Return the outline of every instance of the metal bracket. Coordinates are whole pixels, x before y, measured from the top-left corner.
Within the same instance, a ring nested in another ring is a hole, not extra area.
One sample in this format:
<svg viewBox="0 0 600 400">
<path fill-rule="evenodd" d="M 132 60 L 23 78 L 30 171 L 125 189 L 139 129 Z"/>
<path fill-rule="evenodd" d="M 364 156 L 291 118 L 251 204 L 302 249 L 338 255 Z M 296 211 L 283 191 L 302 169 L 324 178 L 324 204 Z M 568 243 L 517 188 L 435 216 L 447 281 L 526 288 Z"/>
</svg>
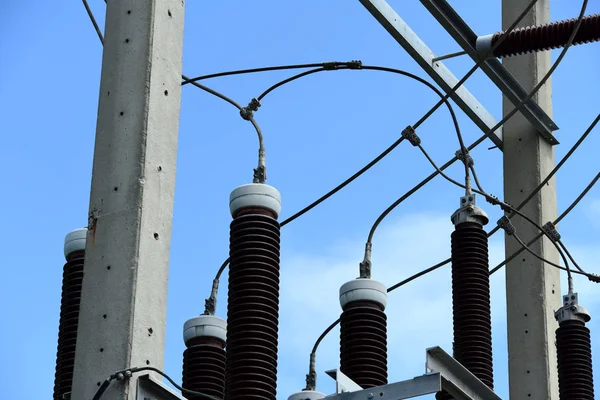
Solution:
<svg viewBox="0 0 600 400">
<path fill-rule="evenodd" d="M 325 371 L 326 374 L 336 381 L 336 392 L 337 394 L 349 392 L 359 391 L 363 389 L 351 379 L 344 374 L 338 369 L 331 370 Z"/>
<path fill-rule="evenodd" d="M 502 400 L 496 394 L 462 365 L 438 346 L 426 350 L 426 364 L 427 372 L 440 372 L 442 379 L 442 388 L 449 393 L 456 399 L 491 400 Z"/>
<path fill-rule="evenodd" d="M 367 389 L 363 389 L 359 387 L 355 390 L 339 392 L 335 394 L 325 397 L 326 400 L 399 400 L 412 398 L 434 393 L 439 392 L 442 388 L 441 382 L 442 378 L 440 373 L 433 373 L 414 378 L 414 379 L 403 381 Z M 337 370 L 326 371 L 333 378 L 337 372 L 339 378 L 339 374 L 343 374 Z M 359 386 L 354 383 L 350 380 L 354 385 Z"/>
<path fill-rule="evenodd" d="M 360 0 L 361 3 L 390 34 L 445 92 L 449 92 L 459 81 L 442 62 L 434 60 L 435 56 L 429 48 L 401 18 L 385 0 Z M 494 133 L 490 130 L 498 123 L 494 118 L 476 98 L 462 84 L 450 97 L 494 143 L 498 148 L 503 149 L 502 133 L 498 128 Z"/>
<path fill-rule="evenodd" d="M 446 0 L 419 0 L 475 62 L 481 61 L 481 56 L 476 49 L 477 36 Z M 529 94 L 497 58 L 491 58 L 481 65 L 481 69 L 513 104 L 518 104 Z M 522 106 L 520 111 L 547 141 L 554 145 L 560 143 L 551 133 L 559 128 L 532 98 Z"/>
<path fill-rule="evenodd" d="M 148 374 L 137 377 L 137 381 L 136 400 L 185 400 L 185 398 L 175 392 L 159 381 L 155 378 Z"/>
</svg>

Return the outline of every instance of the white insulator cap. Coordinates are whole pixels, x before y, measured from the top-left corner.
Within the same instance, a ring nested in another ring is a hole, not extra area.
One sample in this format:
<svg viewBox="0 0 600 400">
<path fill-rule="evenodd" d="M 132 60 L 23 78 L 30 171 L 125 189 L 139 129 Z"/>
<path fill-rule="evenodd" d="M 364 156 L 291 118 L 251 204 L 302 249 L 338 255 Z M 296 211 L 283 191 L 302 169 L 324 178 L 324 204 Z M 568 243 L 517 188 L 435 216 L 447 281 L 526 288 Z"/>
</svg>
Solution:
<svg viewBox="0 0 600 400">
<path fill-rule="evenodd" d="M 484 53 L 488 51 L 492 48 L 492 41 L 494 34 L 491 34 L 483 36 L 479 36 L 476 41 L 476 45 L 475 47 L 477 52 L 482 53 Z"/>
<path fill-rule="evenodd" d="M 372 301 L 381 305 L 385 309 L 387 302 L 387 289 L 382 283 L 372 279 L 358 278 L 342 285 L 340 289 L 340 302 L 342 309 L 349 303 L 356 301 Z"/>
<path fill-rule="evenodd" d="M 239 186 L 230 193 L 230 211 L 233 217 L 238 210 L 247 207 L 264 207 L 274 212 L 278 218 L 281 210 L 281 196 L 278 190 L 271 186 L 259 183 L 252 183 Z"/>
<path fill-rule="evenodd" d="M 219 339 L 225 342 L 226 340 L 226 332 L 227 324 L 225 320 L 216 316 L 210 315 L 203 315 L 187 320 L 184 324 L 183 335 L 184 343 L 191 339 L 202 337 L 211 337 Z"/>
<path fill-rule="evenodd" d="M 66 236 L 64 242 L 64 254 L 66 258 L 72 253 L 76 251 L 84 251 L 86 246 L 87 228 L 81 228 L 70 232 Z"/>
<path fill-rule="evenodd" d="M 325 394 L 324 394 L 320 392 L 312 391 L 303 391 L 295 393 L 288 397 L 288 400 L 317 400 L 325 398 Z"/>
</svg>

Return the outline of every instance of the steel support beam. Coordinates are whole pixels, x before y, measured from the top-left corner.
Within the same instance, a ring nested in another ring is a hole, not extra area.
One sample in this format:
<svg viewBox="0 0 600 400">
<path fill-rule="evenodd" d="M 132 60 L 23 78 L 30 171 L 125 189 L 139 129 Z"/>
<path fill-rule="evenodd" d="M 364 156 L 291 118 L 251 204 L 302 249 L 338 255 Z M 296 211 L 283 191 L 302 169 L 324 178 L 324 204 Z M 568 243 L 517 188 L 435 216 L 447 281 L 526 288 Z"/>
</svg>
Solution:
<svg viewBox="0 0 600 400">
<path fill-rule="evenodd" d="M 476 41 L 478 36 L 473 31 L 450 5 L 446 0 L 420 0 L 427 9 L 475 62 L 480 62 L 481 55 L 476 49 Z M 481 69 L 503 93 L 509 101 L 515 105 L 520 103 L 529 94 L 506 68 L 496 58 L 491 58 L 481 65 Z M 559 143 L 551 133 L 558 128 L 551 118 L 532 98 L 523 105 L 520 111 L 527 119 L 549 143 L 554 145 Z"/>
<path fill-rule="evenodd" d="M 449 92 L 459 81 L 441 61 L 434 61 L 435 56 L 429 48 L 401 18 L 385 0 L 360 0 L 361 3 L 390 34 L 445 92 Z M 452 94 L 451 98 L 494 143 L 501 149 L 503 148 L 501 129 L 491 132 L 497 121 L 494 118 L 476 98 L 462 85 Z"/>
<path fill-rule="evenodd" d="M 399 400 L 412 398 L 434 393 L 439 392 L 442 388 L 442 378 L 440 373 L 433 373 L 414 378 L 409 380 L 393 383 L 373 388 L 350 391 L 343 391 L 326 397 L 327 400 L 374 400 L 378 399 L 387 400 Z M 474 400 L 470 398 L 464 398 L 457 397 L 457 400 Z"/>
<path fill-rule="evenodd" d="M 184 5 L 182 0 L 121 0 L 108 2 L 91 189 L 88 232 L 75 362 L 72 399 L 91 399 L 101 382 L 117 371 L 131 367 L 148 365 L 163 369 L 168 271 L 174 193 L 180 101 Z M 114 400 L 127 400 L 135 397 L 136 381 L 132 379 L 109 387 L 103 398 Z"/>
<path fill-rule="evenodd" d="M 135 400 L 184 400 L 186 399 L 169 388 L 159 380 L 155 379 L 150 375 L 142 375 L 137 380 L 136 387 L 137 385 Z"/>
<path fill-rule="evenodd" d="M 439 347 L 435 347 L 426 350 L 427 357 L 426 364 L 427 372 L 440 372 L 442 379 L 442 388 L 457 399 L 501 400 L 499 396 L 497 395 L 474 375 L 456 360 Z"/>
<path fill-rule="evenodd" d="M 510 398 L 516 400 L 558 400 L 557 358 L 555 344 L 555 332 L 557 325 L 553 312 L 561 307 L 560 271 L 524 252 L 506 265 L 507 316 Z M 504 200 L 511 204 L 520 204 L 530 192 L 547 176 L 554 166 L 554 150 L 551 144 L 539 135 L 536 127 L 521 114 L 515 114 L 504 126 Z M 504 58 L 503 64 L 527 91 L 531 90 L 547 72 L 551 64 L 549 51 Z M 556 183 L 554 178 L 520 210 L 540 225 L 557 217 Z M 502 0 L 502 23 L 504 31 L 519 16 L 531 0 Z M 550 0 L 539 0 L 522 22 L 522 26 L 540 25 L 549 21 L 549 11 Z M 533 251 L 545 259 L 556 263 L 560 262 L 556 249 L 548 239 L 543 237 L 530 246 Z M 526 242 L 538 234 L 539 230 L 523 219 L 516 215 L 512 220 L 519 237 Z M 536 101 L 548 114 L 552 114 L 551 95 L 551 81 L 548 81 L 535 96 Z M 507 256 L 521 248 L 511 235 L 505 237 L 505 251 Z M 512 101 L 504 96 L 503 110 L 504 116 L 514 108 Z"/>
</svg>

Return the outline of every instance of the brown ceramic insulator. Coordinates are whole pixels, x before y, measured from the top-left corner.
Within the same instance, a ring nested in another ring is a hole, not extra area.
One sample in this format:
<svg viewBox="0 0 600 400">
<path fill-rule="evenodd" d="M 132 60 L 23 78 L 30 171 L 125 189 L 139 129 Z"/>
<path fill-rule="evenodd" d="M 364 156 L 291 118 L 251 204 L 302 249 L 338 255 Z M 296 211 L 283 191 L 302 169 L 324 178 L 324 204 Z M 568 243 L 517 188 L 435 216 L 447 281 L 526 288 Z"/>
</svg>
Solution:
<svg viewBox="0 0 600 400">
<path fill-rule="evenodd" d="M 264 208 L 255 207 L 239 210 L 230 226 L 230 258 L 228 295 L 227 340 L 225 386 L 225 396 L 226 400 L 249 399 L 276 400 L 277 351 L 278 347 L 279 277 L 280 227 L 272 212 Z"/>
<path fill-rule="evenodd" d="M 580 400 L 594 400 L 594 389 L 592 363 L 591 345 L 590 332 L 583 321 L 573 320 L 567 320 L 560 323 L 556 333 L 557 358 L 558 364 L 559 391 L 561 400 L 577 399 Z"/>
<path fill-rule="evenodd" d="M 224 399 L 226 353 L 224 349 L 225 343 L 218 339 L 209 337 L 198 337 L 187 341 L 183 357 L 183 375 L 182 384 L 183 388 L 205 394 L 217 399 Z M 195 400 L 206 399 L 202 396 L 184 393 L 184 397 L 190 400 Z"/>
</svg>

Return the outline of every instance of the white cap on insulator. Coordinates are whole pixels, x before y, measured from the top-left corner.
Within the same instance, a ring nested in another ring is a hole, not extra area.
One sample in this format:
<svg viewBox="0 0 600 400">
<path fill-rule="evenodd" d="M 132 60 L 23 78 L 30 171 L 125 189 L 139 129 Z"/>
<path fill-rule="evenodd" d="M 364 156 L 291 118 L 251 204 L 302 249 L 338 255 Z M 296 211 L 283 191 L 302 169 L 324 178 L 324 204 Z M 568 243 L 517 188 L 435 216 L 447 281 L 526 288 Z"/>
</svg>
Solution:
<svg viewBox="0 0 600 400">
<path fill-rule="evenodd" d="M 252 183 L 239 186 L 230 193 L 230 211 L 232 216 L 234 216 L 238 210 L 248 207 L 263 207 L 272 211 L 276 214 L 276 218 L 279 216 L 281 209 L 281 196 L 278 190 L 271 186 L 259 183 Z"/>
<path fill-rule="evenodd" d="M 303 391 L 295 393 L 288 397 L 288 400 L 317 400 L 325 398 L 325 394 L 324 394 L 320 392 L 312 391 Z"/>
<path fill-rule="evenodd" d="M 225 342 L 226 340 L 226 332 L 227 324 L 225 320 L 216 316 L 210 315 L 202 315 L 189 319 L 184 324 L 183 335 L 184 343 L 191 339 L 202 337 L 211 337 L 219 339 Z"/>
<path fill-rule="evenodd" d="M 86 246 L 87 228 L 81 228 L 70 232 L 66 236 L 64 242 L 64 254 L 66 258 L 72 253 L 78 251 L 84 251 Z"/>
<path fill-rule="evenodd" d="M 342 285 L 340 289 L 340 302 L 342 309 L 349 303 L 356 301 L 372 301 L 378 303 L 385 309 L 387 302 L 387 289 L 382 283 L 375 280 L 363 278 L 358 278 Z"/>
<path fill-rule="evenodd" d="M 492 48 L 492 40 L 494 36 L 494 34 L 487 34 L 489 35 L 480 36 L 477 38 L 475 47 L 477 52 L 484 53 L 488 51 Z"/>
</svg>

